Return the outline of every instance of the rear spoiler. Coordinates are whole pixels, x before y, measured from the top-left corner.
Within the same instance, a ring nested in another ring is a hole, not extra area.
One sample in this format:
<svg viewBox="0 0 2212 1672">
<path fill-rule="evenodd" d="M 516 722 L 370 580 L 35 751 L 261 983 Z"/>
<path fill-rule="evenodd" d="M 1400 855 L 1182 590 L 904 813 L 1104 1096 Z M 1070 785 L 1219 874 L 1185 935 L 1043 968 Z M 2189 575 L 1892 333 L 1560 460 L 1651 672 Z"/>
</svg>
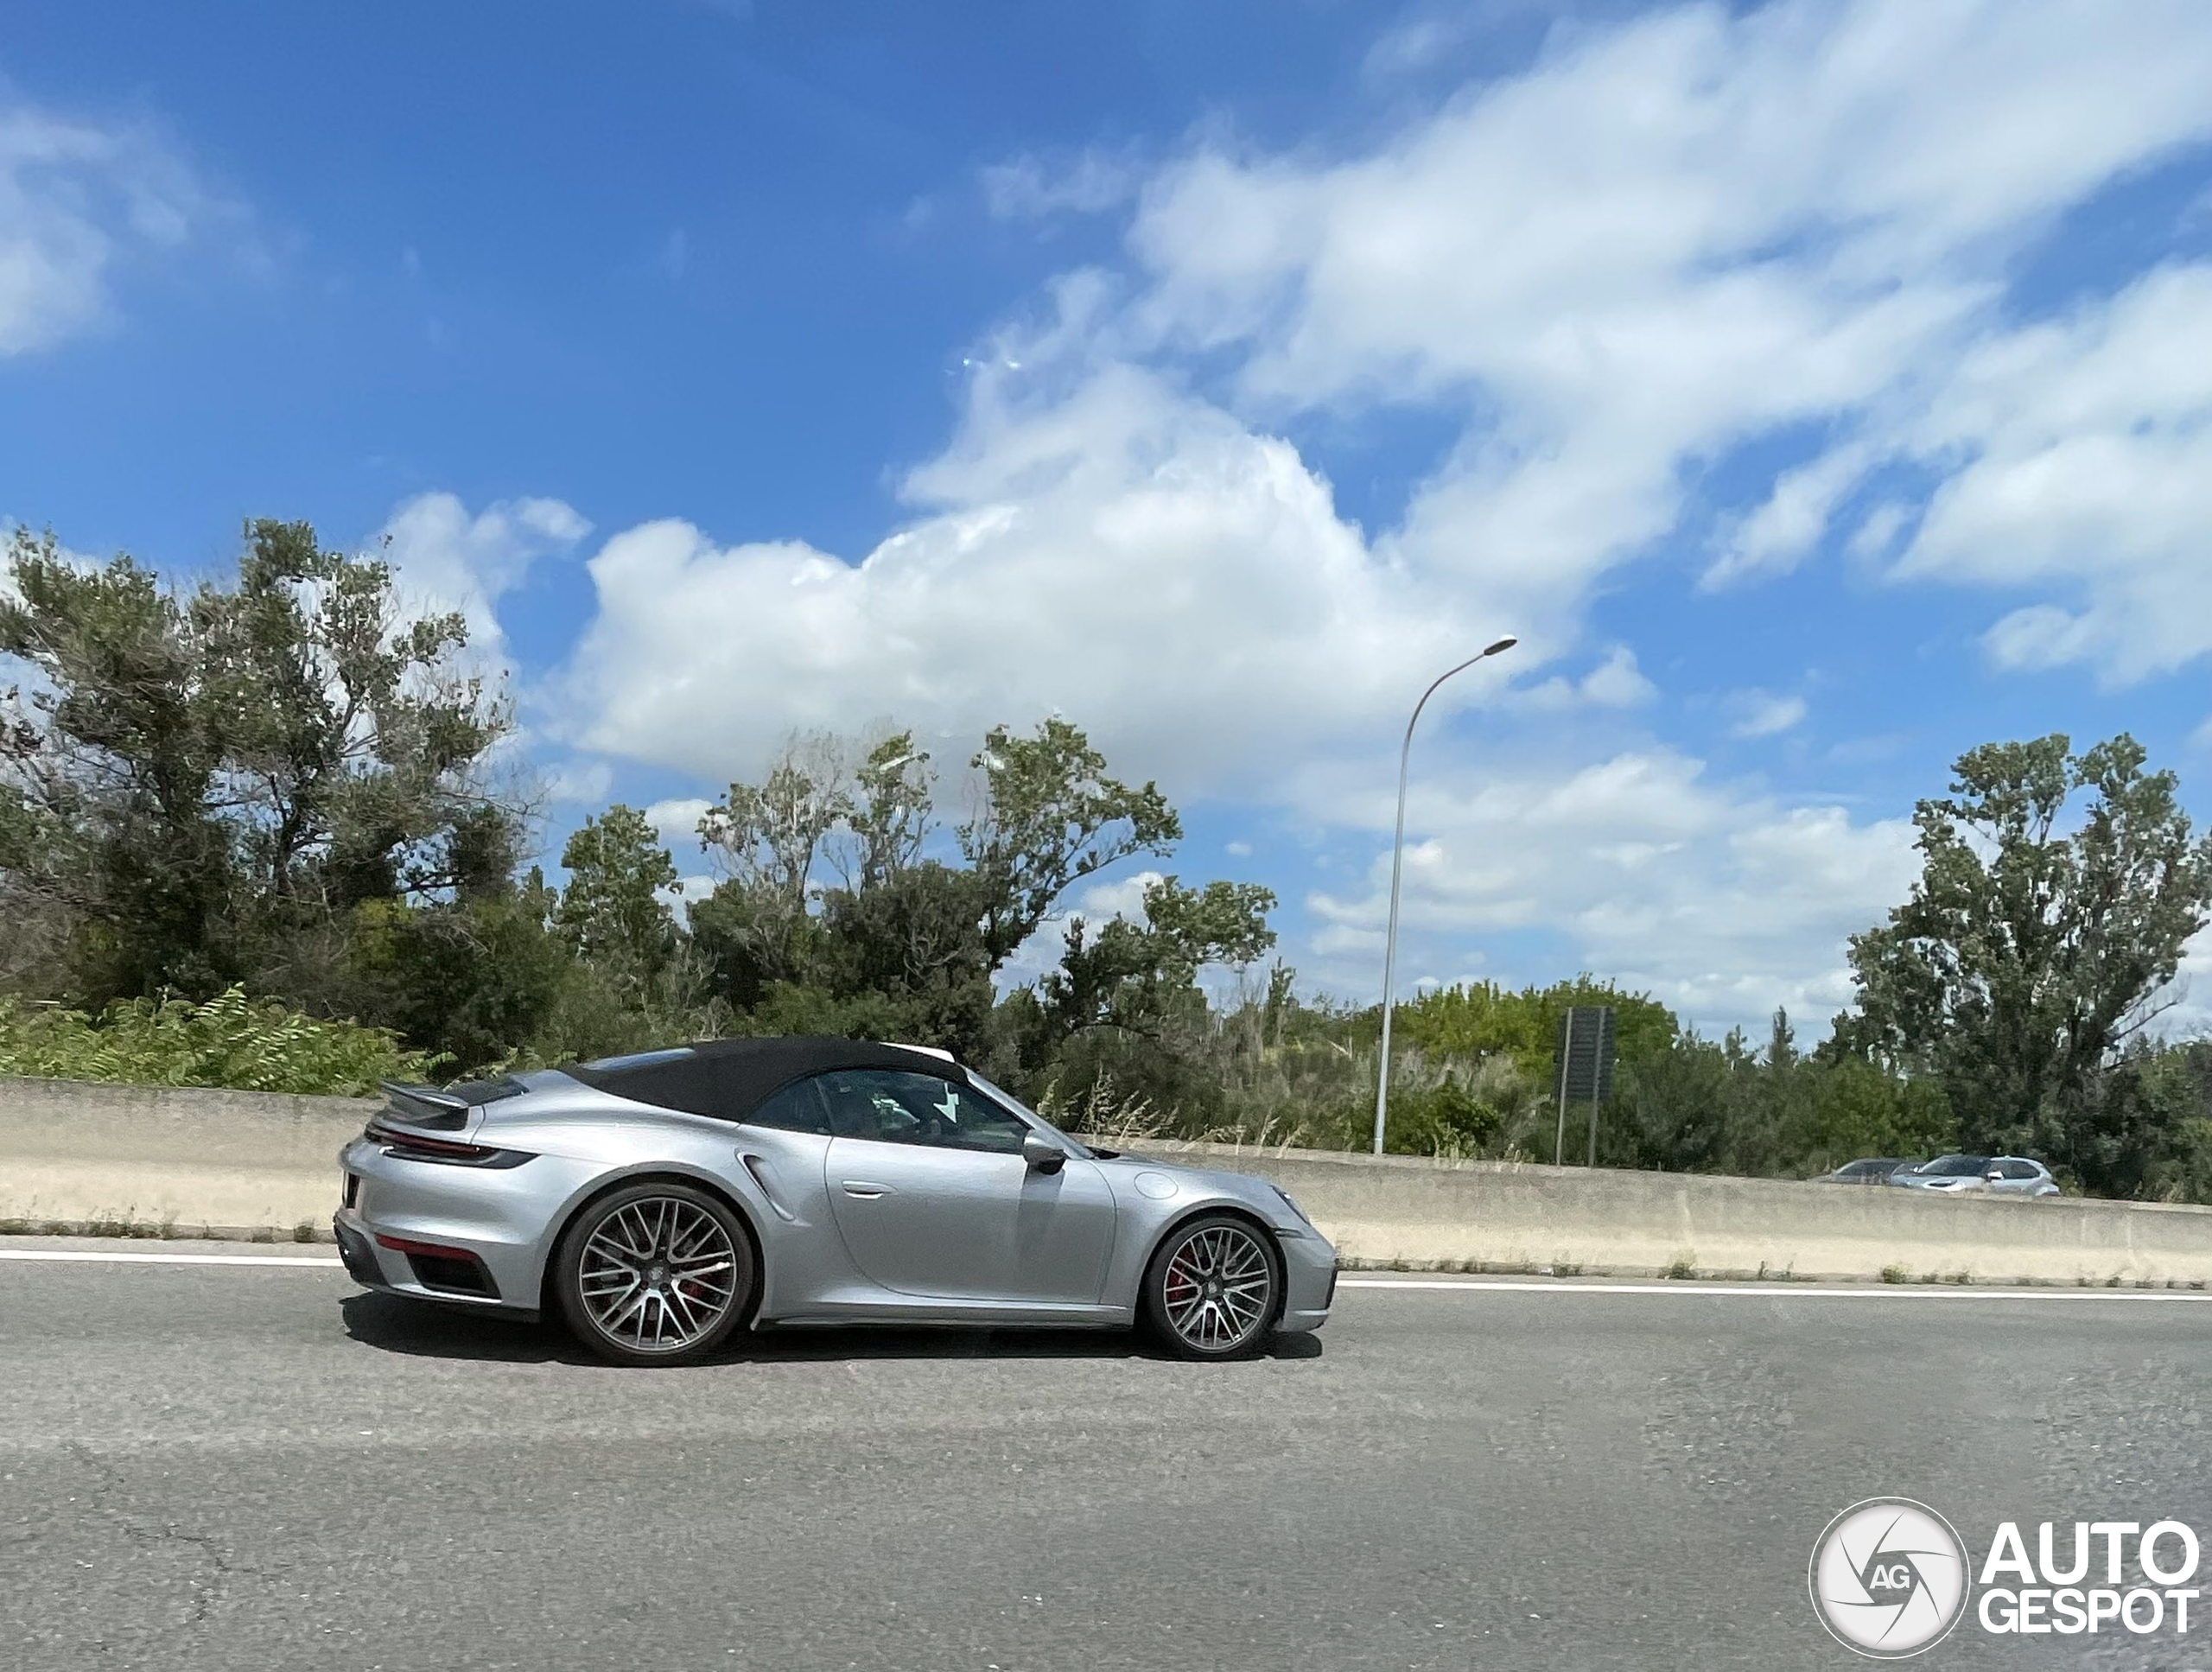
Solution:
<svg viewBox="0 0 2212 1672">
<path fill-rule="evenodd" d="M 410 1123 L 442 1128 L 458 1128 L 467 1123 L 472 1106 L 466 1097 L 438 1087 L 382 1080 L 378 1084 L 397 1106 L 395 1112 Z"/>
</svg>

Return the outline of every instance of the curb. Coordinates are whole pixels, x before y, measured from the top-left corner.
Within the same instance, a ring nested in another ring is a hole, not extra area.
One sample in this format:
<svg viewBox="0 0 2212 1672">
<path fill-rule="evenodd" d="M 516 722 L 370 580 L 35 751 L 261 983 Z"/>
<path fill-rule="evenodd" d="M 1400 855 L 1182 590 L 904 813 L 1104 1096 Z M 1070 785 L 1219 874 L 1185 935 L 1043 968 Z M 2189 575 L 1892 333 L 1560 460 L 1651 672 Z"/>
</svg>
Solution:
<svg viewBox="0 0 2212 1672">
<path fill-rule="evenodd" d="M 1548 1264 L 1472 1260 L 1413 1260 L 1339 1256 L 1339 1271 L 1557 1278 L 1611 1278 L 1707 1282 L 1761 1283 L 1785 1294 L 1792 1286 L 1846 1283 L 1862 1287 L 2088 1289 L 2201 1291 L 2212 1287 L 2206 1280 L 2087 1279 L 1972 1277 L 1965 1274 L 1893 1276 L 1860 1272 L 1803 1272 L 1770 1268 L 1693 1268 L 1683 1263 L 1663 1267 L 1586 1263 Z"/>
<path fill-rule="evenodd" d="M 111 1219 L 71 1220 L 35 1217 L 0 1217 L 0 1237 L 29 1236 L 162 1241 L 213 1241 L 262 1244 L 334 1244 L 336 1239 L 329 1225 L 304 1223 L 287 1229 L 176 1222 L 161 1223 Z"/>
</svg>

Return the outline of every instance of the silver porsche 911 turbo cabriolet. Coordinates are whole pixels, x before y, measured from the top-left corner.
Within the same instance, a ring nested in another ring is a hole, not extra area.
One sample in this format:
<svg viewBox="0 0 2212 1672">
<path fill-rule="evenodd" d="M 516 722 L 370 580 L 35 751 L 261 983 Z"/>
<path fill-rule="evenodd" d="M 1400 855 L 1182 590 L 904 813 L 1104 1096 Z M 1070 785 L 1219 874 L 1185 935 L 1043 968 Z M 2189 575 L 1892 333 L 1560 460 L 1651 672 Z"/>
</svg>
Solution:
<svg viewBox="0 0 2212 1672">
<path fill-rule="evenodd" d="M 335 1228 L 345 1265 L 359 1282 L 391 1294 L 518 1315 L 555 1308 L 588 1347 L 620 1364 L 668 1364 L 704 1357 L 743 1327 L 866 1323 L 1146 1327 L 1178 1355 L 1216 1360 L 1254 1352 L 1273 1332 L 1311 1331 L 1325 1321 L 1335 1289 L 1335 1252 L 1287 1194 L 1263 1180 L 1084 1147 L 941 1052 L 825 1038 L 693 1044 L 442 1089 L 388 1084 L 389 1103 L 340 1155 L 345 1178 Z"/>
</svg>

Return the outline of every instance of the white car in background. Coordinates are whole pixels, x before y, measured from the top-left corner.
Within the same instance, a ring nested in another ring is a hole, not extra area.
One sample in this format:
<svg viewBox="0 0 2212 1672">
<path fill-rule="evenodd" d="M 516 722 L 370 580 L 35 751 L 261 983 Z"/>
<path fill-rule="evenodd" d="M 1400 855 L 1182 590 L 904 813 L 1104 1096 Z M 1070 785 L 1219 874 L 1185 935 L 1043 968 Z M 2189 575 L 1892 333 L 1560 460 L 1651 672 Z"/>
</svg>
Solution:
<svg viewBox="0 0 2212 1672">
<path fill-rule="evenodd" d="M 1900 1167 L 1888 1177 L 1891 1186 L 1955 1193 L 1966 1192 L 2032 1198 L 2058 1195 L 2061 1190 L 2048 1169 L 2041 1163 L 2028 1158 L 1947 1154 L 1922 1164 Z"/>
</svg>

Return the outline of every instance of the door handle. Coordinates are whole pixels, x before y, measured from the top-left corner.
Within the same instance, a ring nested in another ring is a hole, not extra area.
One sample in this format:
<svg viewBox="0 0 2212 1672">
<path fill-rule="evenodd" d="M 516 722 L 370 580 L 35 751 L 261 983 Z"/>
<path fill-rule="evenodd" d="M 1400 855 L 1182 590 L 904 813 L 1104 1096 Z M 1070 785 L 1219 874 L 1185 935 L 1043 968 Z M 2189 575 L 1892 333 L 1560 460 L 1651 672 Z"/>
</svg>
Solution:
<svg viewBox="0 0 2212 1672">
<path fill-rule="evenodd" d="M 888 1186 L 865 1180 L 846 1179 L 842 1182 L 842 1187 L 848 1195 L 864 1199 L 873 1199 L 892 1193 Z"/>
</svg>

